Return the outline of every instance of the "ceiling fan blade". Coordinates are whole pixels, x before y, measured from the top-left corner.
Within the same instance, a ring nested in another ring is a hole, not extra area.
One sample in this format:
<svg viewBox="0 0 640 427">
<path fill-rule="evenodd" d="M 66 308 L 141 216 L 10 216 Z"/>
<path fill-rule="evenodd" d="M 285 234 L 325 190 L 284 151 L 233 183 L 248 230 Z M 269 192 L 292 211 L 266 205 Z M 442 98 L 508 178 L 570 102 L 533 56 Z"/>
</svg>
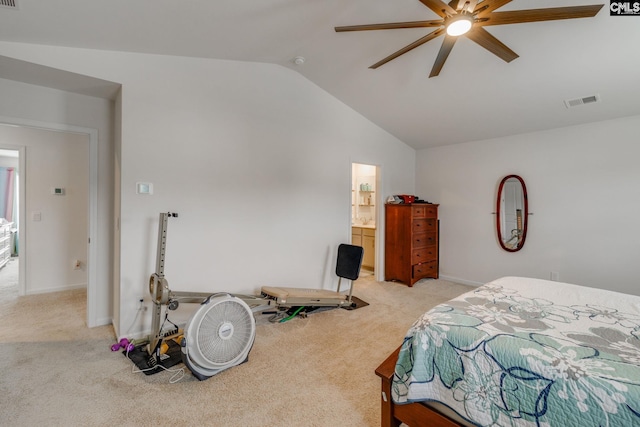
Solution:
<svg viewBox="0 0 640 427">
<path fill-rule="evenodd" d="M 402 22 L 392 23 L 370 24 L 365 25 L 343 26 L 335 27 L 335 32 L 361 31 L 376 30 L 393 29 L 410 28 L 433 27 L 443 26 L 444 22 L 443 20 L 430 20 L 428 21 L 420 21 Z"/>
<path fill-rule="evenodd" d="M 385 58 L 368 68 L 375 69 L 398 57 L 423 44 L 443 34 L 445 30 L 444 28 L 440 28 L 419 39 Z"/>
<path fill-rule="evenodd" d="M 474 26 L 471 31 L 465 34 L 465 36 L 496 55 L 505 61 L 510 62 L 520 56 L 505 45 L 483 28 L 481 27 Z"/>
<path fill-rule="evenodd" d="M 429 78 L 433 77 L 438 76 L 444 64 L 457 40 L 456 36 L 445 35 L 443 43 L 440 49 L 435 62 L 430 73 Z"/>
<path fill-rule="evenodd" d="M 443 18 L 447 17 L 447 15 L 453 15 L 457 13 L 455 9 L 451 6 L 449 4 L 445 3 L 440 0 L 420 0 L 424 5 Z"/>
<path fill-rule="evenodd" d="M 477 25 L 487 26 L 490 25 L 499 25 L 521 23 L 557 20 L 592 17 L 595 16 L 604 5 L 589 5 L 587 6 L 561 7 L 555 8 L 524 10 L 500 12 L 494 12 L 486 16 L 487 21 L 481 20 L 477 21 Z"/>
<path fill-rule="evenodd" d="M 485 0 L 480 3 L 475 11 L 477 13 L 477 17 L 483 17 L 487 15 L 497 9 L 511 2 L 513 0 Z"/>
</svg>

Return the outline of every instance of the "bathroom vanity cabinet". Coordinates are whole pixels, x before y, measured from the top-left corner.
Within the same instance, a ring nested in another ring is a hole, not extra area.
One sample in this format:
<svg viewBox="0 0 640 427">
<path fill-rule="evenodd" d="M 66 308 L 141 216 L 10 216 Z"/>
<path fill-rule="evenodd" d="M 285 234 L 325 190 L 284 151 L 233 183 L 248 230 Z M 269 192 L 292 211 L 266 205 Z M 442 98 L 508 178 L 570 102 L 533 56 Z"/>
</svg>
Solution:
<svg viewBox="0 0 640 427">
<path fill-rule="evenodd" d="M 374 269 L 375 261 L 375 228 L 371 227 L 362 227 L 352 226 L 352 244 L 354 245 L 363 247 L 364 251 L 362 266 L 372 270 Z"/>
</svg>

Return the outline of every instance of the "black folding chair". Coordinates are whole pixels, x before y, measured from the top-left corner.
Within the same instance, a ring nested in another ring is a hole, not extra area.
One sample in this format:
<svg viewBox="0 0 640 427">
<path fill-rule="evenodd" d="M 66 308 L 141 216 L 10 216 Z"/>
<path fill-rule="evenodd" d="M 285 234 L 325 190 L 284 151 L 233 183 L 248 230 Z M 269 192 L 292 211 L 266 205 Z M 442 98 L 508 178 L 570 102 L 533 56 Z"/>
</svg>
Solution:
<svg viewBox="0 0 640 427">
<path fill-rule="evenodd" d="M 340 293 L 341 280 L 343 278 L 351 280 L 351 284 L 348 298 L 348 302 L 351 303 L 353 287 L 353 281 L 358 279 L 363 258 L 364 251 L 362 247 L 348 244 L 340 244 L 338 248 L 336 270 L 336 274 L 339 278 L 337 293 Z"/>
</svg>

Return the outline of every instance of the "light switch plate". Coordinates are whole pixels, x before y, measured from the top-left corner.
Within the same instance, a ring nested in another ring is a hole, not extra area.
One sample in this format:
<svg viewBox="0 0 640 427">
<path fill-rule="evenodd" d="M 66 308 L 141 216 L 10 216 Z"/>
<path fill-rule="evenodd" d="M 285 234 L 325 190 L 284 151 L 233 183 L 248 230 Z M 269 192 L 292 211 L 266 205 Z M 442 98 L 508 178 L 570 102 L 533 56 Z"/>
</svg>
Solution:
<svg viewBox="0 0 640 427">
<path fill-rule="evenodd" d="M 136 194 L 152 195 L 153 193 L 153 185 L 152 183 L 142 182 L 137 182 L 136 185 Z"/>
</svg>

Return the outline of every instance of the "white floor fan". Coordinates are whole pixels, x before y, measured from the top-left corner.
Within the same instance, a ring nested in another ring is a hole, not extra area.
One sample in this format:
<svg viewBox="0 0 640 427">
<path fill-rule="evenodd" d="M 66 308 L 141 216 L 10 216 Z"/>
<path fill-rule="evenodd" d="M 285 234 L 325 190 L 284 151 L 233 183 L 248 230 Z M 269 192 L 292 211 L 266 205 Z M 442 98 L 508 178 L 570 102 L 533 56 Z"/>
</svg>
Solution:
<svg viewBox="0 0 640 427">
<path fill-rule="evenodd" d="M 203 305 L 192 317 L 185 328 L 182 349 L 183 361 L 196 377 L 202 380 L 212 376 L 223 370 L 237 365 L 246 361 L 255 339 L 255 319 L 249 306 L 239 298 L 226 294 L 217 294 L 206 300 Z"/>
<path fill-rule="evenodd" d="M 353 283 L 359 275 L 363 254 L 362 247 L 343 244 L 339 245 L 336 272 L 340 279 L 337 291 L 291 288 L 263 287 L 260 296 L 220 293 L 214 294 L 171 291 L 164 276 L 165 255 L 168 219 L 179 216 L 175 213 L 160 213 L 156 270 L 150 277 L 149 288 L 153 300 L 152 327 L 145 353 L 137 361 L 130 357 L 143 370 L 148 369 L 152 371 L 159 365 L 166 368 L 182 361 L 199 380 L 204 380 L 224 370 L 245 362 L 254 343 L 256 330 L 254 313 L 272 310 L 276 312 L 272 318 L 287 320 L 284 316 L 290 308 L 307 307 L 313 309 L 321 307 L 332 307 L 355 308 L 357 298 L 352 297 Z M 176 310 L 181 302 L 202 304 L 184 326 L 178 359 L 163 352 L 163 343 L 168 340 L 168 334 L 164 333 L 161 321 L 163 306 L 170 310 Z M 348 296 L 340 293 L 340 284 L 343 277 L 352 281 Z"/>
</svg>

